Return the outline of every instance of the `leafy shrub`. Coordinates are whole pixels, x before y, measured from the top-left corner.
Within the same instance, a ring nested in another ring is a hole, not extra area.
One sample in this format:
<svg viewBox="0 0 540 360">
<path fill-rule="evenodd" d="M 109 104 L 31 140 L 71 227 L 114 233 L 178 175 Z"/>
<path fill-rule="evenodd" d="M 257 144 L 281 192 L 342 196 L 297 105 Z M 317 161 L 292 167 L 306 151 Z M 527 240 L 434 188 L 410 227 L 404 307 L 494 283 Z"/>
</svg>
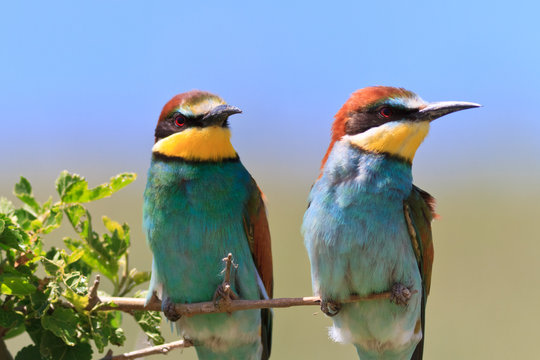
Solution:
<svg viewBox="0 0 540 360">
<path fill-rule="evenodd" d="M 122 313 L 118 311 L 100 311 L 100 305 L 91 300 L 89 280 L 98 273 L 110 280 L 113 286 L 112 294 L 106 294 L 100 291 L 100 295 L 115 296 L 125 296 L 137 286 L 149 280 L 150 274 L 129 267 L 130 227 L 126 224 L 120 224 L 104 216 L 102 220 L 109 233 L 99 234 L 94 230 L 90 213 L 83 204 L 110 196 L 135 180 L 136 174 L 124 173 L 111 178 L 109 182 L 90 189 L 86 180 L 81 176 L 63 171 L 55 182 L 60 201 L 53 202 L 52 197 L 41 205 L 36 201 L 29 181 L 23 177 L 15 186 L 14 194 L 23 204 L 18 208 L 6 198 L 0 198 L 0 342 L 14 337 L 26 331 L 34 343 L 25 347 L 16 355 L 15 360 L 37 359 L 84 360 L 92 358 L 91 341 L 101 353 L 107 345 L 123 345 L 125 338 L 121 325 Z M 132 314 L 155 345 L 163 343 L 159 328 L 161 318 L 158 312 L 140 312 Z M 47 247 L 43 237 L 61 226 L 65 217 L 77 234 L 77 238 L 68 237 L 63 239 L 66 249 Z M 9 355 L 0 353 L 2 360 Z"/>
</svg>

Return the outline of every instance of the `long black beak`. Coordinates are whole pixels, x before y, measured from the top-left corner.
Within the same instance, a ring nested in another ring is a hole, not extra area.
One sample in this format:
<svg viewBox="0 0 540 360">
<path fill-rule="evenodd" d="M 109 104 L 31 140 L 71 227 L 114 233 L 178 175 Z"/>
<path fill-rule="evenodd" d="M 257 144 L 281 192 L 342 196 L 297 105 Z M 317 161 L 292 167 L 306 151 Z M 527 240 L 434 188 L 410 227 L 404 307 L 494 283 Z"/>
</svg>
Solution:
<svg viewBox="0 0 540 360">
<path fill-rule="evenodd" d="M 219 105 L 213 109 L 203 117 L 202 121 L 207 126 L 215 125 L 220 126 L 226 121 L 229 116 L 234 114 L 243 113 L 240 109 L 234 106 L 228 105 Z"/>
<path fill-rule="evenodd" d="M 447 101 L 443 102 L 438 102 L 430 103 L 424 108 L 418 111 L 415 115 L 415 119 L 419 121 L 432 121 L 438 118 L 443 116 L 454 112 L 472 108 L 481 107 L 481 105 L 476 103 L 466 102 L 460 102 Z"/>
</svg>

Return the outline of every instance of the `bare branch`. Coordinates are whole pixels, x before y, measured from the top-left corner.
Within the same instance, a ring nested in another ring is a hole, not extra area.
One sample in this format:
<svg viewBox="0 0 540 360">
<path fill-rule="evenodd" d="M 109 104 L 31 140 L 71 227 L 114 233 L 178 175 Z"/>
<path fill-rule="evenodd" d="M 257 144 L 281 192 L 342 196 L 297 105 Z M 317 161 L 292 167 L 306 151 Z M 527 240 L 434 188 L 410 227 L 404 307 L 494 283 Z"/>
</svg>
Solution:
<svg viewBox="0 0 540 360">
<path fill-rule="evenodd" d="M 298 306 L 316 305 L 320 306 L 321 301 L 320 297 L 302 297 L 298 298 L 278 298 L 263 300 L 231 300 L 229 304 L 216 304 L 212 301 L 206 302 L 187 304 L 176 304 L 174 309 L 182 316 L 190 316 L 198 314 L 219 313 L 230 312 L 242 310 L 269 308 L 284 308 Z M 144 304 L 145 300 L 138 298 L 108 297 L 100 297 L 100 302 L 104 304 L 99 307 L 100 310 L 117 310 L 127 312 L 136 310 L 161 311 L 161 301 L 156 297 L 152 298 L 150 302 L 145 306 Z M 373 300 L 386 299 L 390 299 L 392 294 L 391 291 L 363 296 L 353 296 L 340 301 L 342 303 L 348 303 Z"/>
<path fill-rule="evenodd" d="M 101 301 L 100 300 L 98 296 L 98 289 L 100 282 L 100 276 L 101 275 L 97 274 L 94 282 L 91 288 L 89 289 L 88 304 L 86 307 L 86 311 L 91 309 L 97 304 Z"/>
<path fill-rule="evenodd" d="M 149 355 L 160 354 L 166 355 L 172 350 L 180 348 L 186 348 L 194 345 L 188 340 L 181 340 L 157 346 L 155 346 L 118 355 L 112 355 L 112 350 L 109 350 L 106 356 L 100 360 L 127 360 L 139 358 L 144 357 Z"/>
</svg>

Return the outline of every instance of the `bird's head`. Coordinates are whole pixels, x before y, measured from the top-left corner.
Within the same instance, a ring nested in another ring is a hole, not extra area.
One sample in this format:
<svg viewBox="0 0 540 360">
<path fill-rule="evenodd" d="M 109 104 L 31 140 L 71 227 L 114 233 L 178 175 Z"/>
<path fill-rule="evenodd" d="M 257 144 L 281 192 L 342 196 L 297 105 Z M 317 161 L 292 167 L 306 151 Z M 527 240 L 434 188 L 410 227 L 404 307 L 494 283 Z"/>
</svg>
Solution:
<svg viewBox="0 0 540 360">
<path fill-rule="evenodd" d="M 206 92 L 193 90 L 175 96 L 164 106 L 159 118 L 155 131 L 155 143 L 153 147 L 153 152 L 162 155 L 192 161 L 218 161 L 236 158 L 236 153 L 230 141 L 230 131 L 228 125 L 228 116 L 242 112 L 238 108 L 227 104 L 219 96 Z"/>
<path fill-rule="evenodd" d="M 428 133 L 431 121 L 453 112 L 481 106 L 477 104 L 468 102 L 455 102 L 451 101 L 428 103 L 424 101 L 413 92 L 400 88 L 380 86 L 362 88 L 354 93 L 336 114 L 332 129 L 332 138 L 330 146 L 323 160 L 323 167 L 335 143 L 339 141 L 349 141 L 352 145 L 369 152 L 385 154 L 401 158 L 411 163 L 416 151 Z"/>
</svg>

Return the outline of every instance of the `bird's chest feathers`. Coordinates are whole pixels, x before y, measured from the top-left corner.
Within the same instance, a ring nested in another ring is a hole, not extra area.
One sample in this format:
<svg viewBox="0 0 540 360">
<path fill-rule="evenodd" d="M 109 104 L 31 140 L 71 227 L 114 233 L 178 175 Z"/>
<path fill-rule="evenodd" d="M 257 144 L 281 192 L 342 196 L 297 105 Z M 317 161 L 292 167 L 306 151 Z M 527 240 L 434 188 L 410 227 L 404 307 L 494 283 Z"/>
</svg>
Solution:
<svg viewBox="0 0 540 360">
<path fill-rule="evenodd" d="M 405 162 L 382 155 L 363 152 L 345 143 L 338 143 L 334 148 L 323 171 L 323 175 L 314 186 L 311 195 L 311 204 L 306 216 L 307 224 L 321 236 L 317 237 L 327 244 L 343 247 L 343 251 L 348 251 L 352 245 L 380 244 L 386 246 L 390 239 L 408 241 L 403 212 L 403 201 L 410 193 L 412 186 L 411 165 Z"/>
<path fill-rule="evenodd" d="M 154 161 L 151 166 L 149 173 L 147 187 L 145 191 L 145 202 L 147 212 L 152 213 L 152 219 L 161 220 L 168 226 L 190 226 L 199 222 L 204 222 L 206 226 L 241 219 L 249 193 L 250 176 L 240 162 L 208 163 L 191 164 L 189 163 Z"/>
<path fill-rule="evenodd" d="M 237 157 L 236 153 L 230 141 L 230 130 L 226 128 L 214 126 L 200 128 L 195 127 L 176 133 L 158 141 L 153 148 L 153 152 L 170 157 L 176 157 L 188 160 L 213 161 L 217 161 L 225 159 L 232 159 Z"/>
</svg>

